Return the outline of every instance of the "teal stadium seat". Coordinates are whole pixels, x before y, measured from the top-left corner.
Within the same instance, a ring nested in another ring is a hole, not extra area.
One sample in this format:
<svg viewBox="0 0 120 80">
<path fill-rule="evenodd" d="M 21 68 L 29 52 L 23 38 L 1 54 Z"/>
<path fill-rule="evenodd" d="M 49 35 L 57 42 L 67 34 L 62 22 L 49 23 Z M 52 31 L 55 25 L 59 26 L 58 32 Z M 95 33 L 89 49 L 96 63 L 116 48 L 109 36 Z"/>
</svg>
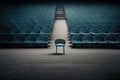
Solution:
<svg viewBox="0 0 120 80">
<path fill-rule="evenodd" d="M 36 35 L 27 35 L 29 36 L 25 37 L 25 44 L 31 45 L 35 43 L 36 41 Z"/>
<path fill-rule="evenodd" d="M 75 35 L 72 35 L 71 39 L 72 45 L 72 47 L 85 47 L 85 44 L 82 39 L 82 35 L 77 34 L 73 34 Z"/>
<path fill-rule="evenodd" d="M 113 48 L 117 46 L 118 42 L 116 40 L 116 35 L 108 34 L 110 35 L 105 35 L 104 37 L 104 41 L 108 42 L 107 43 L 107 47 L 109 48 L 113 47 Z"/>
<path fill-rule="evenodd" d="M 46 47 L 48 47 L 48 43 L 49 39 L 48 35 L 42 34 L 38 36 L 36 40 L 36 44 L 39 46 Z"/>
<path fill-rule="evenodd" d="M 17 44 L 15 43 L 20 44 L 24 44 L 25 42 L 25 36 L 23 35 L 16 35 L 13 40 L 13 43 Z"/>
<path fill-rule="evenodd" d="M 97 49 L 98 48 L 102 48 L 106 47 L 106 41 L 104 41 L 104 35 L 100 34 L 96 34 L 98 35 L 94 35 L 94 40 L 96 44 Z"/>
<path fill-rule="evenodd" d="M 95 42 L 93 38 L 93 35 L 88 34 L 83 36 L 83 40 L 85 43 L 85 47 L 89 47 L 87 48 L 91 47 L 95 47 Z"/>
</svg>

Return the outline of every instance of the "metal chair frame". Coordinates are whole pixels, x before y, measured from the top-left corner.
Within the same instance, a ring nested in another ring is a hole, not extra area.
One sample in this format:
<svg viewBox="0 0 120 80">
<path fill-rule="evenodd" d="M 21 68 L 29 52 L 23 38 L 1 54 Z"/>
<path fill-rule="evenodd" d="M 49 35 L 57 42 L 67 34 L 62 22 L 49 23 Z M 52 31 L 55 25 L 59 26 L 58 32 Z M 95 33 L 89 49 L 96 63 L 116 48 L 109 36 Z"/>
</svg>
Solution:
<svg viewBox="0 0 120 80">
<path fill-rule="evenodd" d="M 55 41 L 56 51 L 56 55 L 57 53 L 57 47 L 63 47 L 63 54 L 65 54 L 65 45 L 66 41 L 63 39 L 56 39 Z M 60 44 L 62 45 L 59 45 Z"/>
</svg>

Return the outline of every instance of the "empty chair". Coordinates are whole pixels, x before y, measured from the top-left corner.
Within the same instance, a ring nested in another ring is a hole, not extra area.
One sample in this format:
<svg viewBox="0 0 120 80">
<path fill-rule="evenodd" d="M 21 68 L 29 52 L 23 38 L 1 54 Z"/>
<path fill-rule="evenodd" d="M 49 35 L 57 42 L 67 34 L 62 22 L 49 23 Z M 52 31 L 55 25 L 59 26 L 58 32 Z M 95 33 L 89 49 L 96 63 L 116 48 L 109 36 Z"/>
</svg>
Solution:
<svg viewBox="0 0 120 80">
<path fill-rule="evenodd" d="M 44 28 L 42 29 L 41 29 L 40 33 L 45 34 L 50 34 L 50 29 L 48 28 Z"/>
<path fill-rule="evenodd" d="M 77 33 L 79 32 L 79 28 L 71 28 L 70 31 L 71 36 L 72 34 Z"/>
<path fill-rule="evenodd" d="M 83 28 L 80 28 L 79 33 L 83 34 L 88 33 L 89 33 L 89 29 L 85 27 L 81 27 Z"/>
<path fill-rule="evenodd" d="M 2 23 L 8 27 L 10 29 L 11 29 L 15 26 L 16 26 L 8 16 L 8 15 L 4 16 L 2 19 Z"/>
<path fill-rule="evenodd" d="M 35 28 L 31 30 L 31 33 L 40 33 L 40 29 L 39 28 Z"/>
<path fill-rule="evenodd" d="M 39 46 L 48 47 L 48 43 L 49 37 L 46 35 L 39 35 L 36 40 L 36 42 Z"/>
<path fill-rule="evenodd" d="M 33 27 L 33 25 L 27 20 L 23 22 L 20 23 L 23 24 L 24 27 L 30 29 L 34 28 Z"/>
<path fill-rule="evenodd" d="M 88 35 L 84 35 L 83 38 L 84 43 L 85 41 L 85 46 L 88 47 L 94 47 L 95 43 L 93 39 L 93 36 L 89 34 Z"/>
<path fill-rule="evenodd" d="M 13 34 L 16 33 L 20 33 L 20 30 L 16 27 L 17 28 L 11 28 L 13 29 L 9 32 Z"/>
<path fill-rule="evenodd" d="M 56 39 L 55 41 L 56 51 L 57 54 L 57 47 L 63 47 L 63 54 L 65 54 L 65 45 L 66 41 L 63 39 Z"/>
<path fill-rule="evenodd" d="M 82 35 L 76 34 L 75 34 L 71 37 L 72 47 L 84 47 L 84 42 L 82 40 Z"/>
<path fill-rule="evenodd" d="M 89 33 L 94 34 L 99 33 L 98 29 L 94 28 L 91 28 L 89 31 Z"/>
<path fill-rule="evenodd" d="M 26 33 L 30 33 L 32 31 L 30 29 L 26 28 L 22 29 L 21 32 L 22 34 Z"/>
<path fill-rule="evenodd" d="M 25 39 L 25 43 L 32 44 L 30 43 L 35 43 L 36 41 L 36 36 L 34 35 L 28 35 Z"/>
<path fill-rule="evenodd" d="M 25 43 L 25 36 L 23 35 L 16 35 L 13 40 L 13 43 L 17 44 L 19 43 L 22 44 L 20 43 Z"/>
<path fill-rule="evenodd" d="M 111 28 L 109 32 L 112 33 L 120 33 L 120 29 L 118 28 Z"/>
<path fill-rule="evenodd" d="M 102 48 L 106 47 L 106 42 L 104 40 L 104 35 L 99 34 L 94 36 L 94 40 L 96 43 L 96 47 Z"/>
<path fill-rule="evenodd" d="M 98 31 L 103 34 L 109 33 L 109 29 L 106 28 L 102 28 Z"/>
<path fill-rule="evenodd" d="M 117 35 L 116 39 L 117 43 L 117 48 L 120 48 L 120 35 Z"/>
<path fill-rule="evenodd" d="M 115 35 L 108 34 L 110 35 L 105 35 L 104 40 L 105 41 L 107 42 L 107 47 L 112 47 L 112 48 L 116 47 L 117 43 L 115 36 Z"/>
</svg>

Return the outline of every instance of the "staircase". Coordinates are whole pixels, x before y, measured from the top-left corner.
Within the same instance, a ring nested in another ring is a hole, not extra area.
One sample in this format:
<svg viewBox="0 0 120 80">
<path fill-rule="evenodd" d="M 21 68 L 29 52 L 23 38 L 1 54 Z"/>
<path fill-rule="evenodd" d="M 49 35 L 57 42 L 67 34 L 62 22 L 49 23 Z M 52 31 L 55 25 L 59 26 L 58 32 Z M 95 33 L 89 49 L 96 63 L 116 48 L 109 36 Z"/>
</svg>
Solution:
<svg viewBox="0 0 120 80">
<path fill-rule="evenodd" d="M 65 19 L 65 16 L 64 7 L 61 1 L 60 0 L 57 4 L 55 14 L 55 19 Z"/>
</svg>

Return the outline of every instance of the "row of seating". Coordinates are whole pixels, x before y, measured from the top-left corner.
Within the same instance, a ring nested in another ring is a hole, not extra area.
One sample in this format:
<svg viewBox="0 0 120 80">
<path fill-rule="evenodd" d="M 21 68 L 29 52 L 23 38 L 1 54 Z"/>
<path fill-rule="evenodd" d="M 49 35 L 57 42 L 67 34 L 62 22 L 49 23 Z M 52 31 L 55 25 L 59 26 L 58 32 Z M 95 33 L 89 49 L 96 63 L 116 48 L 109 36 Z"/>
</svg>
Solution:
<svg viewBox="0 0 120 80">
<path fill-rule="evenodd" d="M 21 5 L 6 7 L 6 6 L 1 9 L 0 10 L 0 47 L 4 46 L 4 45 L 8 46 L 11 45 L 16 46 L 20 45 L 21 47 L 27 45 L 25 46 L 29 45 L 32 46 L 36 45 L 40 47 L 48 47 L 48 43 L 50 38 L 50 36 L 52 29 L 54 19 L 55 9 L 56 4 L 54 3 L 45 3 L 47 4 L 43 4 L 35 5 L 34 4 L 28 5 Z"/>
<path fill-rule="evenodd" d="M 107 47 L 105 48 L 109 47 L 116 48 L 120 48 L 120 35 L 112 34 L 105 34 L 107 35 L 103 34 L 105 35 L 101 34 L 83 34 L 85 35 L 81 34 L 74 34 L 74 36 L 73 34 L 71 38 L 72 46 L 75 47 L 102 47 L 100 48 Z"/>
<path fill-rule="evenodd" d="M 75 28 L 72 28 L 68 31 L 70 31 L 70 34 L 81 33 L 79 34 L 83 33 L 82 34 L 88 33 L 95 34 L 99 33 L 97 34 L 105 34 L 103 33 L 107 34 L 105 33 L 111 34 L 109 33 L 114 34 L 120 34 L 120 28 L 112 27 L 114 28 L 105 28 L 107 27 L 101 28 L 91 28 L 93 27 L 89 28 L 90 27 L 86 28 L 88 27 L 83 27 L 77 28 L 73 27 Z"/>
<path fill-rule="evenodd" d="M 47 45 L 49 41 L 49 36 L 45 34 L 36 34 L 38 35 L 34 34 L 25 34 L 27 35 L 21 34 L 13 34 L 15 35 L 7 34 L 4 34 L 0 35 L 0 43 L 1 45 L 6 44 L 18 44 L 22 45 L 20 44 L 24 45 L 29 44 L 27 45 L 32 44 L 38 44 L 36 45 L 47 47 Z"/>
<path fill-rule="evenodd" d="M 119 6 L 115 5 L 97 4 L 86 4 L 68 3 L 70 4 L 66 3 L 64 4 L 65 10 L 65 11 L 67 19 L 68 27 L 71 39 L 72 45 L 74 47 L 103 47 L 110 47 L 114 48 L 115 47 L 119 48 L 120 46 L 120 37 L 119 39 L 120 31 L 120 18 L 119 13 L 120 15 Z"/>
</svg>

